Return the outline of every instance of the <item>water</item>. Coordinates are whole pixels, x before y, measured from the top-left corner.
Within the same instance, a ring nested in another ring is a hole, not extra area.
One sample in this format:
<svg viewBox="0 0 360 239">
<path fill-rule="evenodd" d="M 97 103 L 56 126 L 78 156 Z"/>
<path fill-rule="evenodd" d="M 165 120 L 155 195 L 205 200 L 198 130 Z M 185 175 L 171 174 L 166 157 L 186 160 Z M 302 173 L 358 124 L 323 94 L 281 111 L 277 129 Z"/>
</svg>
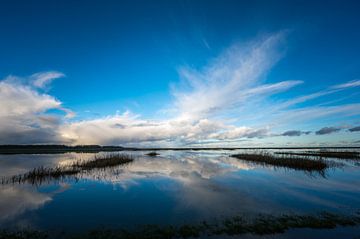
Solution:
<svg viewBox="0 0 360 239">
<path fill-rule="evenodd" d="M 324 175 L 282 168 L 266 167 L 229 157 L 239 151 L 161 151 L 158 157 L 145 156 L 145 152 L 127 152 L 137 157 L 132 163 L 107 169 L 95 170 L 79 175 L 76 179 L 56 180 L 46 182 L 40 185 L 33 185 L 26 183 L 0 185 L 0 228 L 30 228 L 49 231 L 62 230 L 74 232 L 96 228 L 101 226 L 131 228 L 144 224 L 177 225 L 231 217 L 239 214 L 244 215 L 295 213 L 311 213 L 325 211 L 346 214 L 360 210 L 360 166 L 355 161 L 328 159 L 339 165 L 327 170 Z M 93 158 L 94 154 L 67 153 L 48 155 L 0 155 L 0 176 L 5 177 L 24 173 L 39 166 L 51 167 L 68 164 L 75 160 Z M 359 236 L 360 232 L 358 228 L 341 228 L 334 230 L 344 235 Z M 277 237 L 285 238 L 289 235 L 300 235 L 292 230 Z M 300 230 L 307 236 L 308 230 Z"/>
</svg>

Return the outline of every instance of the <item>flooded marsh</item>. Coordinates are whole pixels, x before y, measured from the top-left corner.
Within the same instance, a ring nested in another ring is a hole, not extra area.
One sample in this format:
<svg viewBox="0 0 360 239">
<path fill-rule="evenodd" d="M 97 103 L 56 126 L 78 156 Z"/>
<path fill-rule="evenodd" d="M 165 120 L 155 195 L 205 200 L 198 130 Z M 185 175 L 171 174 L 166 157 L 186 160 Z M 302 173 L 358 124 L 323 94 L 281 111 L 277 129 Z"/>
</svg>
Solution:
<svg viewBox="0 0 360 239">
<path fill-rule="evenodd" d="M 244 155 L 249 158 L 261 155 L 275 155 L 279 150 L 258 151 L 250 150 L 165 150 L 155 156 L 147 156 L 153 151 L 122 151 L 118 153 L 83 153 L 0 155 L 0 177 L 9 179 L 17 175 L 28 179 L 4 183 L 0 187 L 0 225 L 4 235 L 21 235 L 13 238 L 27 238 L 23 235 L 47 236 L 49 238 L 65 234 L 64 238 L 90 238 L 94 235 L 99 236 L 94 238 L 128 238 L 140 238 L 144 233 L 153 234 L 153 238 L 187 238 L 191 237 L 210 238 L 235 237 L 242 234 L 245 238 L 260 238 L 268 234 L 276 235 L 280 238 L 293 238 L 293 230 L 300 230 L 295 234 L 306 235 L 308 229 L 319 230 L 325 233 L 355 237 L 360 234 L 359 223 L 360 197 L 360 168 L 356 162 L 333 158 L 306 158 L 317 163 L 342 163 L 343 167 L 324 167 L 324 175 L 309 172 L 307 168 L 293 168 L 287 164 L 275 165 L 271 157 L 260 163 L 244 159 Z M 312 233 L 309 238 L 316 238 L 317 233 Z M 281 160 L 290 157 L 280 155 Z M 290 156 L 294 160 L 301 156 Z M 238 158 L 231 155 L 243 155 Z M 293 149 L 292 153 L 300 152 Z"/>
</svg>

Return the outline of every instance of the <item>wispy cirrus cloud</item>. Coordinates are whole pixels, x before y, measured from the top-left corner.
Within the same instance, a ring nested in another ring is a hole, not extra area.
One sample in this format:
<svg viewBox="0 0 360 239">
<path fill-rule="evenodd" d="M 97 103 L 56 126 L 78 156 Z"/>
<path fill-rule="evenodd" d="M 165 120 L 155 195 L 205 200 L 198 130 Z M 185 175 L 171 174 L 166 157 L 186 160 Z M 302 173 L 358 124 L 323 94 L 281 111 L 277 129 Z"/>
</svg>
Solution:
<svg viewBox="0 0 360 239">
<path fill-rule="evenodd" d="M 242 106 L 255 98 L 261 97 L 261 98 L 287 90 L 304 82 L 301 81 L 285 81 L 269 84 L 264 84 L 267 72 L 280 60 L 283 55 L 283 43 L 286 32 L 280 32 L 269 36 L 249 43 L 245 46 L 241 45 L 234 45 L 227 50 L 207 66 L 200 70 L 184 67 L 179 70 L 180 77 L 187 86 L 187 90 L 183 90 L 176 88 L 172 90 L 175 97 L 174 105 L 178 113 L 183 117 L 202 117 L 207 116 Z"/>
<path fill-rule="evenodd" d="M 331 88 L 335 89 L 340 89 L 349 88 L 356 87 L 360 86 L 360 80 L 352 80 L 354 81 L 350 81 L 343 84 L 336 85 Z"/>
<path fill-rule="evenodd" d="M 42 72 L 34 74 L 30 76 L 31 82 L 34 87 L 42 89 L 46 88 L 52 81 L 58 78 L 61 78 L 65 76 L 63 73 L 55 71 L 50 71 L 46 72 Z"/>
<path fill-rule="evenodd" d="M 360 103 L 355 103 L 353 104 L 346 104 L 325 106 L 319 105 L 312 105 L 305 107 L 293 108 L 277 111 L 272 114 L 268 114 L 267 117 L 272 118 L 275 123 L 280 125 L 285 123 L 290 122 L 294 124 L 302 122 L 307 122 L 327 117 L 331 117 L 334 120 L 338 119 L 342 119 L 345 117 L 349 117 L 359 115 L 360 109 Z"/>
</svg>

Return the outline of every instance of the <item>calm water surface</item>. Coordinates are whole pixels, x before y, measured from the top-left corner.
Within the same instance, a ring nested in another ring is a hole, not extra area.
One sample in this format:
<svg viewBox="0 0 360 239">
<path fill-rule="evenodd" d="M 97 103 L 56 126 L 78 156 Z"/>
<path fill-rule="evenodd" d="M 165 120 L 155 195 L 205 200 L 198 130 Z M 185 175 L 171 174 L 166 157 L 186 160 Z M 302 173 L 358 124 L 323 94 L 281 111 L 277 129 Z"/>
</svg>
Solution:
<svg viewBox="0 0 360 239">
<path fill-rule="evenodd" d="M 5 228 L 31 228 L 43 230 L 61 230 L 72 231 L 85 230 L 102 226 L 111 227 L 132 227 L 145 224 L 183 224 L 234 216 L 241 214 L 254 215 L 261 213 L 279 214 L 288 212 L 299 213 L 312 213 L 326 210 L 341 213 L 352 213 L 360 209 L 360 166 L 355 161 L 328 159 L 341 164 L 326 171 L 324 175 L 282 168 L 266 167 L 229 157 L 239 151 L 160 151 L 161 156 L 155 157 L 144 156 L 145 152 L 128 152 L 137 158 L 130 164 L 107 169 L 95 170 L 79 175 L 77 179 L 44 182 L 40 185 L 33 185 L 25 183 L 0 185 L 0 227 Z M 93 158 L 94 154 L 66 153 L 68 154 L 38 155 L 0 155 L 0 176 L 5 177 L 24 173 L 39 166 L 51 167 L 70 163 L 75 160 Z M 337 235 L 334 231 L 352 238 L 360 235 L 359 228 L 340 229 L 328 230 L 329 238 Z M 283 238 L 300 235 L 296 230 L 291 230 L 287 233 L 276 237 Z M 301 230 L 303 234 L 317 235 L 311 230 Z M 258 238 L 253 235 L 248 238 Z"/>
</svg>

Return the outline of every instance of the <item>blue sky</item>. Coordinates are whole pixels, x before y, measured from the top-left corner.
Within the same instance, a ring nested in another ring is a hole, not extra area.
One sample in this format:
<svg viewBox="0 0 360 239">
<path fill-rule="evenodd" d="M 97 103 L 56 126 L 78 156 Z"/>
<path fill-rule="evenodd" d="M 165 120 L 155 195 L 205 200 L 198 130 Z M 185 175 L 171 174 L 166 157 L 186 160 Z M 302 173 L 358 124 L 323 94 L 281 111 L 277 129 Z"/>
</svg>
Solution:
<svg viewBox="0 0 360 239">
<path fill-rule="evenodd" d="M 360 80 L 360 21 L 358 1 L 281 1 L 195 1 L 1 1 L 0 6 L 0 97 L 2 106 L 0 130 L 1 134 L 0 143 L 26 143 L 111 144 L 152 146 L 213 145 L 237 146 L 306 145 L 359 145 L 360 133 L 356 130 L 348 131 L 360 125 L 360 96 L 359 92 Z"/>
</svg>

